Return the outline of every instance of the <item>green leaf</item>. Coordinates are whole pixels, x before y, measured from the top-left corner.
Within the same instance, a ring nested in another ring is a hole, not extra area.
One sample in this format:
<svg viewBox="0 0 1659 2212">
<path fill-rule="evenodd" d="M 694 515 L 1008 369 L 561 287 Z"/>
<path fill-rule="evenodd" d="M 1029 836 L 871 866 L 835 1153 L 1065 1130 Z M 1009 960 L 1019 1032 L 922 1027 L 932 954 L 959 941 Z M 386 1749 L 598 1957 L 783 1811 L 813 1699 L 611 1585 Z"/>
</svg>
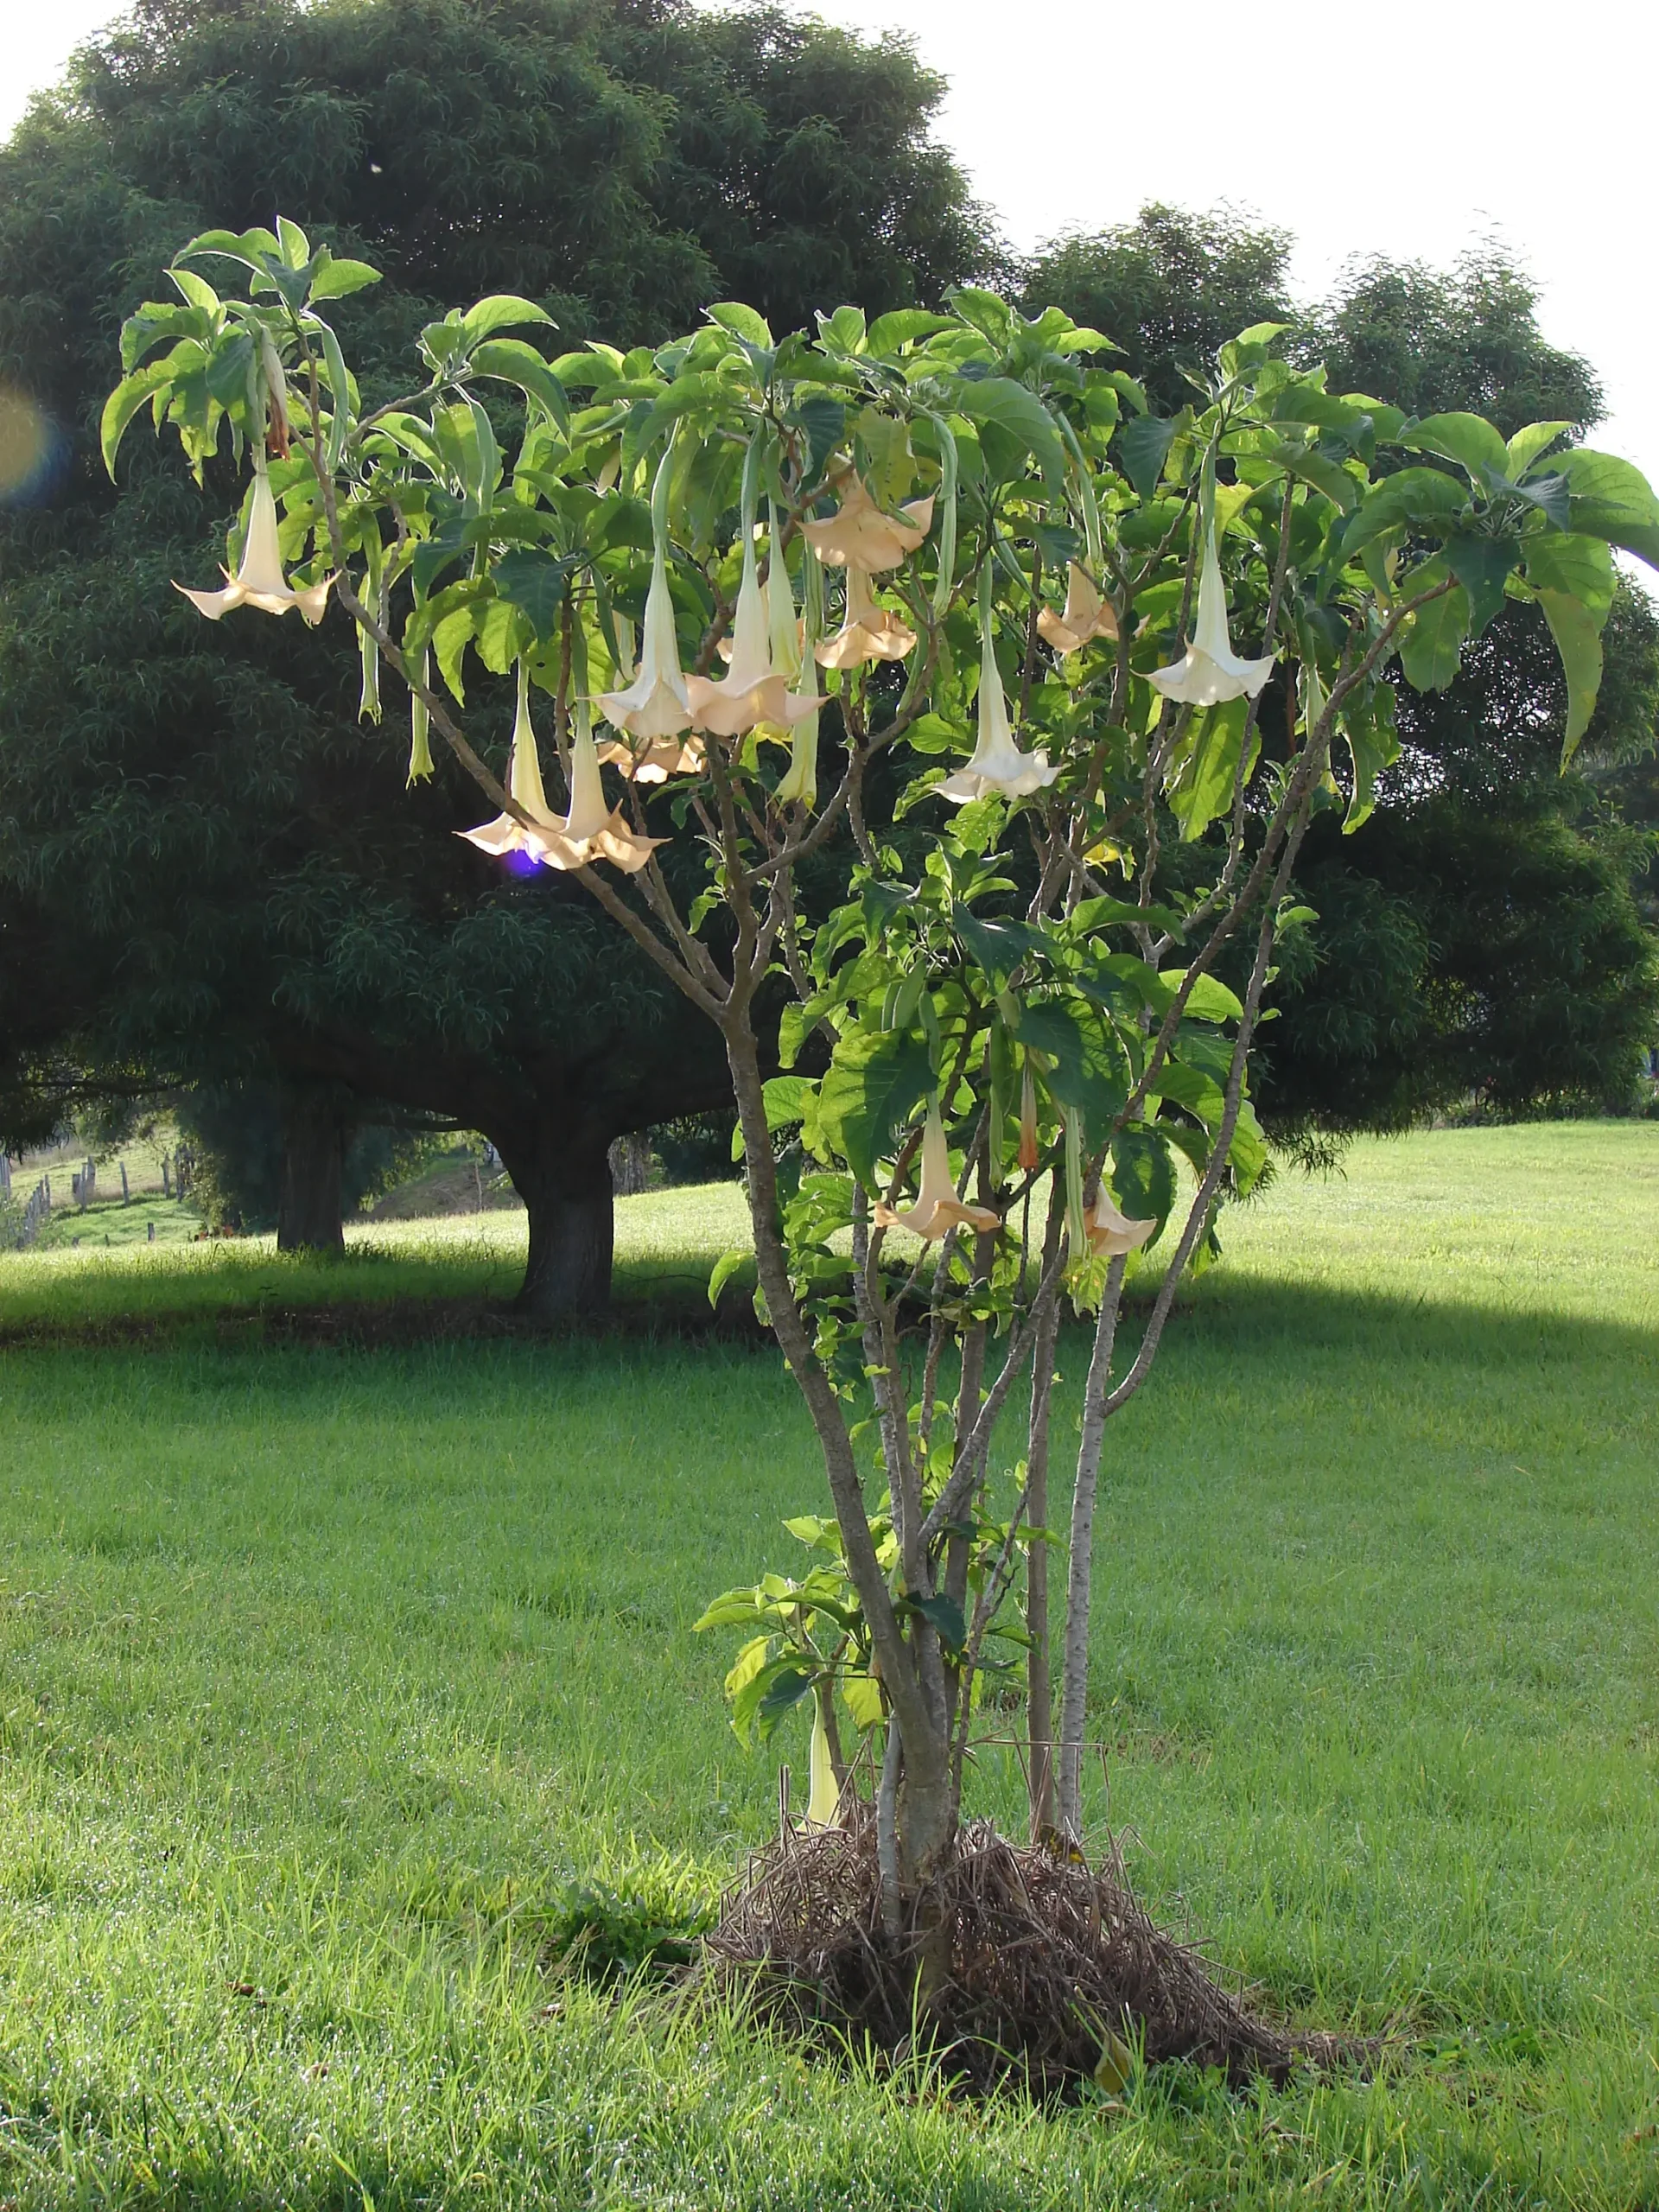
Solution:
<svg viewBox="0 0 1659 2212">
<path fill-rule="evenodd" d="M 796 420 L 807 433 L 809 450 L 804 474 L 809 484 L 817 481 L 828 461 L 843 437 L 847 410 L 841 402 L 824 393 L 814 393 L 798 402 L 793 410 Z"/>
<path fill-rule="evenodd" d="M 994 423 L 1006 429 L 1032 454 L 1046 476 L 1058 480 L 1064 476 L 1065 464 L 1063 443 L 1052 416 L 1035 394 L 1010 378 L 990 377 L 963 379 L 958 385 L 956 404 L 961 413 L 976 424 Z"/>
<path fill-rule="evenodd" d="M 1369 696 L 1351 694 L 1338 715 L 1338 724 L 1349 747 L 1352 770 L 1352 792 L 1344 823 L 1344 835 L 1353 833 L 1369 817 L 1374 808 L 1376 777 L 1399 756 L 1400 746 L 1394 721 L 1395 690 L 1389 683 L 1379 683 L 1371 687 Z"/>
<path fill-rule="evenodd" d="M 709 307 L 706 311 L 709 321 L 755 346 L 769 348 L 775 344 L 770 327 L 758 310 L 741 302 L 721 302 Z"/>
<path fill-rule="evenodd" d="M 1604 620 L 1612 604 L 1616 575 L 1611 548 L 1605 539 L 1586 536 L 1550 534 L 1529 539 L 1524 548 L 1526 580 L 1535 589 L 1565 594 L 1580 601 L 1599 621 Z"/>
<path fill-rule="evenodd" d="M 868 346 L 874 354 L 891 353 L 900 346 L 954 327 L 952 319 L 925 309 L 912 308 L 893 310 L 878 317 L 868 332 Z"/>
<path fill-rule="evenodd" d="M 1175 423 L 1147 414 L 1133 416 L 1118 431 L 1116 441 L 1117 455 L 1123 472 L 1143 500 L 1154 495 L 1174 436 Z"/>
<path fill-rule="evenodd" d="M 927 1597 L 907 1596 L 905 1601 L 910 1608 L 930 1622 L 949 1652 L 958 1653 L 964 1648 L 967 1637 L 967 1625 L 962 1606 L 955 1599 L 942 1592 Z"/>
<path fill-rule="evenodd" d="M 474 631 L 474 611 L 470 605 L 452 611 L 439 622 L 433 635 L 432 648 L 445 682 L 458 702 L 464 704 L 462 665 L 466 646 Z"/>
<path fill-rule="evenodd" d="M 475 347 L 471 362 L 472 373 L 512 383 L 526 394 L 546 416 L 563 429 L 568 429 L 570 420 L 569 400 L 565 390 L 543 356 L 529 342 L 517 339 L 488 340 Z"/>
<path fill-rule="evenodd" d="M 1243 1006 L 1236 995 L 1217 978 L 1207 973 L 1197 976 L 1185 1006 L 1185 1014 L 1189 1018 L 1218 1023 L 1242 1020 Z M 1161 970 L 1161 979 L 1173 992 L 1178 992 L 1188 972 L 1184 968 Z"/>
<path fill-rule="evenodd" d="M 976 965 L 992 980 L 993 989 L 1001 989 L 1024 960 L 1044 947 L 1046 941 L 1042 932 L 1018 921 L 1007 919 L 980 919 L 964 906 L 957 904 L 953 912 L 953 925 L 959 939 Z"/>
<path fill-rule="evenodd" d="M 248 372 L 254 359 L 253 339 L 246 330 L 228 334 L 209 355 L 206 373 L 208 391 L 221 406 L 227 408 L 247 395 Z"/>
<path fill-rule="evenodd" d="M 461 347 L 469 351 L 499 329 L 531 324 L 556 328 L 556 325 L 547 310 L 527 299 L 513 295 L 493 295 L 479 301 L 461 316 L 458 326 Z"/>
<path fill-rule="evenodd" d="M 1376 486 L 1348 518 L 1341 532 L 1341 558 L 1351 559 L 1376 537 L 1403 524 L 1422 524 L 1438 531 L 1446 528 L 1468 508 L 1468 495 L 1456 480 L 1441 471 L 1425 468 L 1403 469 Z"/>
<path fill-rule="evenodd" d="M 753 1255 L 747 1249 L 728 1249 L 719 1257 L 711 1273 L 708 1287 L 708 1297 L 710 1308 L 717 1308 L 721 1294 L 728 1281 L 751 1261 Z M 700 1620 L 696 1625 L 701 1627 L 706 1624 Z"/>
<path fill-rule="evenodd" d="M 877 1160 L 893 1151 L 895 1135 L 934 1088 L 934 1077 L 925 1039 L 912 1033 L 857 1031 L 838 1041 L 818 1096 L 818 1124 L 826 1138 L 867 1186 L 875 1184 Z"/>
<path fill-rule="evenodd" d="M 1121 1041 L 1102 1014 L 1085 1002 L 1077 1006 L 1052 1001 L 1019 1006 L 1015 1035 L 1021 1047 L 1041 1053 L 1047 1064 L 1041 1076 L 1044 1087 L 1059 1105 L 1075 1109 L 1083 1118 L 1085 1132 L 1094 1141 L 1102 1141 L 1128 1096 L 1128 1059 Z"/>
<path fill-rule="evenodd" d="M 1558 439 L 1573 429 L 1573 424 L 1566 421 L 1548 421 L 1526 425 L 1507 442 L 1505 473 L 1512 481 L 1518 480 L 1537 457 Z"/>
<path fill-rule="evenodd" d="M 1401 664 L 1409 683 L 1418 690 L 1445 690 L 1458 673 L 1461 645 L 1470 626 L 1469 597 L 1461 584 L 1453 584 L 1450 590 L 1421 607 L 1405 621 L 1399 634 Z"/>
<path fill-rule="evenodd" d="M 353 259 L 331 257 L 320 266 L 313 276 L 310 290 L 311 299 L 329 299 L 346 296 L 382 281 L 382 273 L 366 263 Z"/>
<path fill-rule="evenodd" d="M 1513 538 L 1491 538 L 1452 532 L 1444 541 L 1444 558 L 1469 596 L 1469 637 L 1478 637 L 1504 603 L 1504 585 L 1516 563 L 1518 546 Z"/>
<path fill-rule="evenodd" d="M 813 1673 L 796 1662 L 780 1661 L 755 1678 L 764 1687 L 754 1710 L 754 1728 L 762 1741 L 766 1741 L 783 1718 L 812 1689 Z M 736 1704 L 734 1700 L 734 1723 L 736 1719 Z"/>
<path fill-rule="evenodd" d="M 276 219 L 277 235 L 284 265 L 291 270 L 302 270 L 313 257 L 307 233 L 299 226 L 279 214 Z"/>
<path fill-rule="evenodd" d="M 787 1075 L 768 1079 L 762 1086 L 767 1129 L 773 1132 L 793 1126 L 804 1119 L 809 1100 L 818 1086 L 812 1078 Z"/>
<path fill-rule="evenodd" d="M 1185 932 L 1185 918 L 1173 908 L 1154 905 L 1144 907 L 1106 894 L 1083 899 L 1067 918 L 1071 935 L 1086 938 L 1096 930 L 1116 925 L 1144 925 L 1160 931 Z"/>
<path fill-rule="evenodd" d="M 842 1699 L 856 1726 L 863 1732 L 880 1724 L 885 1715 L 885 1703 L 880 1682 L 868 1674 L 849 1674 L 842 1676 L 841 1685 Z"/>
<path fill-rule="evenodd" d="M 1567 688 L 1568 707 L 1561 757 L 1561 768 L 1567 767 L 1592 716 L 1602 675 L 1603 658 L 1599 622 L 1592 613 L 1576 598 L 1554 590 L 1539 590 L 1538 597 L 1560 658 Z"/>
<path fill-rule="evenodd" d="M 1195 842 L 1212 821 L 1232 810 L 1249 705 L 1242 696 L 1202 712 L 1193 719 L 1185 741 L 1172 764 L 1173 773 L 1166 785 L 1165 799 L 1180 825 L 1183 842 Z M 1259 734 L 1252 730 L 1252 760 L 1244 771 L 1247 782 L 1259 747 Z"/>
<path fill-rule="evenodd" d="M 1173 1162 L 1168 1141 L 1148 1129 L 1129 1128 L 1119 1132 L 1111 1140 L 1113 1190 L 1119 1207 L 1132 1220 L 1156 1219 L 1161 1228 L 1176 1202 L 1177 1188 Z"/>
<path fill-rule="evenodd" d="M 1642 471 L 1618 457 L 1580 448 L 1560 457 L 1560 469 L 1567 478 L 1572 498 L 1571 520 L 1573 531 L 1594 535 L 1637 554 L 1649 565 L 1659 569 L 1659 503 Z"/>
<path fill-rule="evenodd" d="M 537 549 L 519 548 L 505 552 L 494 564 L 493 574 L 498 590 L 526 616 L 541 643 L 552 638 L 559 610 L 563 602 L 569 576 L 577 563 L 576 556 L 556 556 Z"/>
<path fill-rule="evenodd" d="M 1500 433 L 1488 422 L 1473 413 L 1452 412 L 1433 416 L 1403 429 L 1400 442 L 1409 449 L 1427 451 L 1456 461 L 1478 483 L 1487 471 L 1506 476 L 1509 465 L 1508 448 Z"/>
<path fill-rule="evenodd" d="M 170 384 L 175 372 L 171 359 L 151 364 L 123 379 L 105 402 L 100 423 L 101 451 L 106 469 L 113 481 L 117 453 L 125 429 L 142 408 Z"/>
</svg>

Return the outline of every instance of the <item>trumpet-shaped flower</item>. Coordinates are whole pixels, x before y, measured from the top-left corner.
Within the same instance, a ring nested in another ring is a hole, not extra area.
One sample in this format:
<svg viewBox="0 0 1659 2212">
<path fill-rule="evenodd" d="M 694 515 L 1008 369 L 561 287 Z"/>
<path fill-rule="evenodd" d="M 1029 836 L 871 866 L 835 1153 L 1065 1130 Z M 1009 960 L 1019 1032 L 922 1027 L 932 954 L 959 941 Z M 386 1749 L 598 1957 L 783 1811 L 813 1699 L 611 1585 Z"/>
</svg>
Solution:
<svg viewBox="0 0 1659 2212">
<path fill-rule="evenodd" d="M 1207 535 L 1200 576 L 1196 624 L 1183 659 L 1150 675 L 1149 680 L 1162 694 L 1179 702 L 1202 707 L 1213 706 L 1244 695 L 1253 698 L 1260 693 L 1274 664 L 1273 656 L 1253 661 L 1240 660 L 1231 651 L 1224 592 L 1213 524 Z"/>
<path fill-rule="evenodd" d="M 698 729 L 728 739 L 741 736 L 762 724 L 787 728 L 817 711 L 817 696 L 790 693 L 788 673 L 775 668 L 767 600 L 759 582 L 753 532 L 745 536 L 742 570 L 733 629 L 729 671 L 721 681 L 694 675 L 686 679 L 692 721 Z M 774 565 L 781 565 L 781 553 L 774 553 Z"/>
<path fill-rule="evenodd" d="M 816 648 L 816 658 L 824 667 L 839 670 L 861 667 L 874 662 L 896 660 L 910 653 L 917 643 L 916 636 L 893 611 L 874 601 L 869 572 L 855 563 L 847 565 L 846 605 L 841 631 Z"/>
<path fill-rule="evenodd" d="M 584 867 L 602 857 L 625 873 L 636 873 L 646 864 L 653 849 L 668 840 L 645 837 L 630 830 L 619 809 L 611 809 L 605 798 L 598 758 L 585 702 L 575 709 L 570 767 L 570 806 L 548 849 L 537 855 L 544 865 L 563 871 Z"/>
<path fill-rule="evenodd" d="M 535 827 L 529 827 L 512 814 L 503 812 L 489 823 L 458 835 L 492 856 L 503 856 L 511 852 L 524 852 L 538 861 L 543 858 L 551 840 L 560 836 L 561 824 L 550 812 L 543 783 L 537 742 L 530 712 L 528 672 L 522 660 L 518 669 L 518 705 L 510 750 L 507 789 L 513 802 Z M 420 733 L 424 737 L 424 716 Z"/>
<path fill-rule="evenodd" d="M 689 727 L 691 720 L 686 679 L 681 670 L 671 598 L 667 580 L 665 549 L 660 535 L 656 543 L 652 580 L 645 606 L 639 667 L 633 681 L 626 688 L 598 695 L 596 702 L 607 721 L 636 739 L 654 742 L 677 736 Z"/>
<path fill-rule="evenodd" d="M 1116 639 L 1121 632 L 1116 611 L 1110 601 L 1103 598 L 1083 568 L 1075 562 L 1069 564 L 1067 595 L 1062 612 L 1045 607 L 1038 615 L 1038 630 L 1045 640 L 1061 656 L 1075 652 L 1094 638 Z"/>
<path fill-rule="evenodd" d="M 478 829 L 457 834 L 493 856 L 520 850 L 535 862 L 563 871 L 582 868 L 602 857 L 629 874 L 643 867 L 659 840 L 639 837 L 607 804 L 585 704 L 577 709 L 572 748 L 570 810 L 564 817 L 551 817 L 544 794 L 537 740 L 530 712 L 527 669 L 520 661 L 518 709 L 512 745 L 508 784 L 510 796 L 530 823 L 505 812 Z"/>
<path fill-rule="evenodd" d="M 647 741 L 637 747 L 622 740 L 609 740 L 596 747 L 596 757 L 601 762 L 618 767 L 626 777 L 644 785 L 664 782 L 671 775 L 699 772 L 704 765 L 704 750 L 702 739 L 671 737 Z"/>
<path fill-rule="evenodd" d="M 1156 1220 L 1136 1220 L 1124 1216 L 1113 1201 L 1103 1178 L 1093 1203 L 1084 1210 L 1084 1222 L 1090 1249 L 1095 1255 L 1114 1256 L 1126 1254 L 1142 1246 L 1157 1228 Z"/>
<path fill-rule="evenodd" d="M 905 1228 L 925 1240 L 942 1239 L 951 1229 L 966 1226 L 985 1234 L 1000 1227 L 1000 1217 L 993 1211 L 964 1204 L 957 1198 L 950 1164 L 948 1147 L 938 1103 L 931 1105 L 924 1128 L 920 1185 L 914 1207 L 900 1211 L 879 1202 L 873 1213 L 876 1226 Z"/>
<path fill-rule="evenodd" d="M 893 569 L 924 542 L 932 521 L 934 495 L 905 504 L 898 517 L 889 516 L 879 506 L 857 472 L 849 472 L 837 481 L 844 487 L 837 514 L 824 520 L 804 520 L 801 531 L 821 561 L 830 566 L 856 566 L 872 575 Z"/>
<path fill-rule="evenodd" d="M 246 604 L 279 616 L 296 606 L 313 627 L 321 620 L 332 577 L 297 591 L 290 589 L 284 575 L 280 554 L 276 504 L 267 474 L 262 466 L 256 472 L 247 535 L 240 563 L 234 575 L 226 569 L 226 587 L 219 591 L 201 592 L 175 585 L 209 620 L 219 620 L 230 610 Z"/>
<path fill-rule="evenodd" d="M 1052 783 L 1059 772 L 1041 750 L 1029 754 L 1019 751 L 1010 731 L 1006 696 L 992 645 L 988 619 L 982 620 L 982 665 L 978 695 L 978 728 L 976 749 L 965 766 L 951 774 L 938 787 L 940 795 L 958 804 L 995 792 L 1012 798 L 1026 797 Z"/>
</svg>

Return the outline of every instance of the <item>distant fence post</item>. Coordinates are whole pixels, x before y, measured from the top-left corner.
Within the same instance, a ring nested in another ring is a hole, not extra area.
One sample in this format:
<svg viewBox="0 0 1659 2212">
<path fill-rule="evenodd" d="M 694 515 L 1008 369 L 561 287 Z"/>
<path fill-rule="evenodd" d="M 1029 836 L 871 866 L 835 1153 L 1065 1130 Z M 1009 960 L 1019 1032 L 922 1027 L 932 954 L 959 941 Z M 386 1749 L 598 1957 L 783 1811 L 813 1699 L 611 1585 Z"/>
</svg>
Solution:
<svg viewBox="0 0 1659 2212">
<path fill-rule="evenodd" d="M 124 1206 L 130 1205 L 130 1188 L 126 1162 L 123 1160 L 118 1163 L 122 1190 L 122 1203 Z"/>
</svg>

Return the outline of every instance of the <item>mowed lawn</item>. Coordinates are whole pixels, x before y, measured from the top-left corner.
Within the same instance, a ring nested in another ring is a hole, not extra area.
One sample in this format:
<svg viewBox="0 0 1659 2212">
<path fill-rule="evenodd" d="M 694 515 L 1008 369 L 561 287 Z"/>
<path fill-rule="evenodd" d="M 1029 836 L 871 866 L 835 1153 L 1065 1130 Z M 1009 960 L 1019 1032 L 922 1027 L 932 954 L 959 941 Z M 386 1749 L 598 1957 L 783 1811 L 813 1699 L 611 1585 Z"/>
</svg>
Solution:
<svg viewBox="0 0 1659 2212">
<path fill-rule="evenodd" d="M 728 2018 L 543 1972 L 539 1934 L 585 1884 L 672 1916 L 715 1891 L 776 1816 L 776 1756 L 804 1766 L 804 1740 L 747 1754 L 727 1728 L 719 1690 L 731 1640 L 690 1633 L 709 1596 L 795 1553 L 779 1519 L 823 1503 L 806 1424 L 771 1356 L 668 1335 L 350 1351 L 263 1341 L 257 1313 L 320 1299 L 510 1289 L 520 1218 L 376 1230 L 337 1268 L 302 1268 L 253 1246 L 1 1259 L 0 1619 L 0 2203 L 54 2205 L 838 2207 L 1065 2208 L 1205 2203 L 1659 2207 L 1659 1124 L 1438 1133 L 1354 1148 L 1338 1180 L 1285 1179 L 1226 1224 L 1227 1256 L 1173 1325 L 1151 1384 L 1110 1433 L 1098 1550 L 1094 1816 L 1121 1829 L 1141 1887 L 1300 2020 L 1400 2032 L 1398 2056 L 1375 2082 L 1305 2080 L 1250 2097 L 1164 2069 L 1107 2106 L 965 2107 L 924 2084 L 813 2061 Z M 620 1235 L 625 1287 L 694 1278 L 741 1230 L 734 1191 L 626 1201 Z M 125 1313 L 175 1317 L 141 1346 L 53 1336 Z M 976 1802 L 1015 1814 L 1014 1778 L 987 1751 Z"/>
</svg>

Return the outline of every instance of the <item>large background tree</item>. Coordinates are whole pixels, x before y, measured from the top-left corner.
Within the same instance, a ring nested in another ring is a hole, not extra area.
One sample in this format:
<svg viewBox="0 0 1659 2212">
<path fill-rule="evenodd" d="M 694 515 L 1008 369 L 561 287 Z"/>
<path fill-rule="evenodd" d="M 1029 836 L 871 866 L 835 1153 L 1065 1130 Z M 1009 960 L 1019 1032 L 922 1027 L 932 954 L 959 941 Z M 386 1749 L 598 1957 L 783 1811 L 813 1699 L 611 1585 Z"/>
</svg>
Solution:
<svg viewBox="0 0 1659 2212">
<path fill-rule="evenodd" d="M 1566 704 L 1556 652 L 1537 610 L 1512 601 L 1464 652 L 1461 671 L 1445 692 L 1418 694 L 1396 683 L 1402 759 L 1379 782 L 1375 812 L 1349 837 L 1338 810 L 1315 819 L 1298 867 L 1300 888 L 1320 917 L 1319 927 L 1289 944 L 1281 1019 L 1263 1036 L 1259 1097 L 1274 1133 L 1317 1149 L 1319 1136 L 1360 1128 L 1392 1128 L 1473 1096 L 1503 1111 L 1624 1105 L 1659 1019 L 1654 940 L 1634 893 L 1647 882 L 1651 835 L 1637 830 L 1659 715 L 1659 622 L 1643 590 L 1622 584 L 1603 639 L 1607 671 L 1597 715 L 1570 778 L 1557 774 Z M 1485 245 L 1446 271 L 1373 258 L 1346 269 L 1332 299 L 1305 313 L 1292 300 L 1289 235 L 1222 210 L 1202 214 L 1151 204 L 1134 223 L 1056 240 L 1027 270 L 1027 303 L 1052 300 L 1116 340 L 1155 411 L 1173 415 L 1194 397 L 1192 378 L 1230 331 L 1256 321 L 1300 324 L 1299 350 L 1327 366 L 1329 390 L 1382 393 L 1422 416 L 1461 410 L 1487 415 L 1508 436 L 1529 421 L 1563 420 L 1583 432 L 1603 411 L 1594 371 L 1539 333 L 1535 286 L 1498 247 Z"/>
<path fill-rule="evenodd" d="M 289 1173 L 312 1186 L 306 1237 L 332 1241 L 345 1101 L 372 1115 L 421 1113 L 481 1128 L 496 1142 L 531 1211 L 526 1301 L 543 1309 L 603 1299 L 610 1257 L 609 1141 L 623 1131 L 723 1101 L 728 1078 L 712 1041 L 626 948 L 596 949 L 591 917 L 567 886 L 512 880 L 452 836 L 478 810 L 449 771 L 408 796 L 395 742 L 357 722 L 358 660 L 339 635 L 262 624 L 204 632 L 169 581 L 211 577 L 229 512 L 230 479 L 210 468 L 203 496 L 136 450 L 112 499 L 94 434 L 119 326 L 183 232 L 208 220 L 269 221 L 277 204 L 389 273 L 339 316 L 372 394 L 392 396 L 420 326 L 454 297 L 510 290 L 546 305 L 573 346 L 595 327 L 624 342 L 662 337 L 713 299 L 743 293 L 786 327 L 850 296 L 874 309 L 931 301 L 994 252 L 958 170 L 927 133 L 943 86 L 909 54 L 763 8 L 709 19 L 675 0 L 388 0 L 301 9 L 289 0 L 145 0 L 128 22 L 92 45 L 0 155 L 0 379 L 24 396 L 59 452 L 49 499 L 0 519 L 8 677 L 1 706 L 0 879 L 75 988 L 34 972 L 29 1032 L 9 1046 L 18 1073 L 75 1063 L 86 1090 L 128 1085 L 137 1068 L 162 1082 L 277 1079 L 288 1105 Z M 22 1135 L 32 1093 L 15 1079 L 10 1127 Z"/>
</svg>

